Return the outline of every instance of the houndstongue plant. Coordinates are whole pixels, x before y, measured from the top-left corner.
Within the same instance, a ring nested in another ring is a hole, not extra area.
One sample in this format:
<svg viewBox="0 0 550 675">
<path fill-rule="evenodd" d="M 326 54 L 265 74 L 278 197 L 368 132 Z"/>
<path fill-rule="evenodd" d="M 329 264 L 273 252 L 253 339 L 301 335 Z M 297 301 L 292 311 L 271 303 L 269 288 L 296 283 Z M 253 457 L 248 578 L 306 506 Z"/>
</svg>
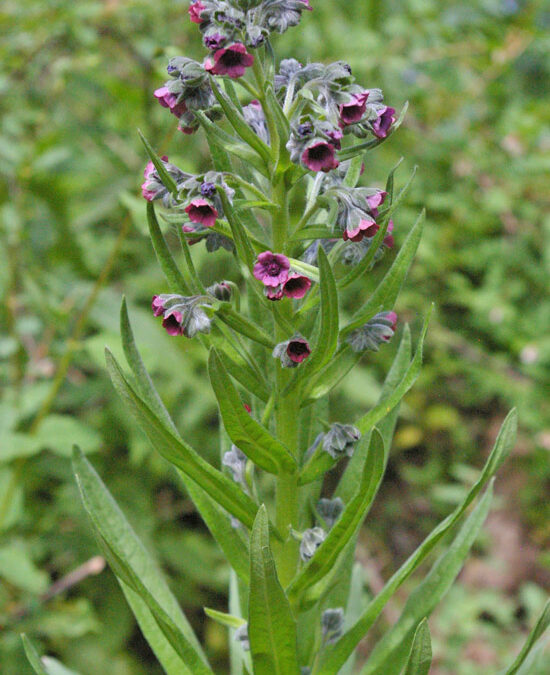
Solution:
<svg viewBox="0 0 550 675">
<path fill-rule="evenodd" d="M 413 177 L 397 193 L 392 170 L 382 189 L 369 172 L 368 153 L 392 136 L 404 117 L 384 102 L 382 91 L 358 84 L 346 62 L 303 64 L 292 58 L 276 62 L 270 38 L 296 24 L 311 7 L 308 0 L 196 0 L 188 10 L 209 52 L 202 63 L 183 56 L 170 59 L 167 81 L 153 93 L 177 120 L 182 134 L 204 133 L 211 152 L 212 170 L 196 176 L 182 171 L 143 140 L 150 158 L 142 187 L 153 246 L 168 283 L 152 299 L 152 311 L 173 339 L 198 339 L 208 352 L 209 377 L 220 408 L 222 449 L 219 468 L 212 466 L 183 439 L 155 390 L 135 345 L 125 303 L 120 316 L 124 352 L 133 375 L 128 376 L 108 350 L 107 361 L 113 383 L 158 452 L 176 467 L 189 494 L 232 569 L 228 613 L 205 609 L 207 615 L 230 629 L 231 673 L 335 675 L 354 672 L 354 651 L 393 595 L 445 537 L 446 547 L 411 594 L 398 620 L 374 647 L 361 673 L 427 673 L 432 656 L 426 618 L 456 577 L 489 511 L 492 477 L 515 441 L 516 413 L 510 413 L 481 474 L 461 504 L 425 540 L 376 595 L 362 605 L 363 573 L 353 557 L 358 534 L 383 479 L 400 401 L 419 375 L 427 319 L 412 355 L 410 330 L 403 326 L 395 356 L 376 405 L 357 420 L 327 420 L 327 397 L 354 365 L 396 339 L 397 317 L 393 308 L 420 239 L 422 213 L 377 287 L 369 287 L 369 272 L 394 245 L 392 218 Z M 169 675 L 213 673 L 204 652 L 162 576 L 87 460 L 77 449 L 73 460 L 80 490 L 103 550 L 149 643 Z M 210 253 L 221 247 L 233 252 L 240 283 L 222 280 L 206 289 L 193 263 L 191 248 L 203 240 Z M 178 231 L 185 267 L 179 269 L 159 227 L 158 216 Z M 343 310 L 346 291 L 353 283 L 370 289 L 352 315 Z M 510 673 L 518 671 L 549 619 L 545 613 Z M 340 477 L 336 488 L 328 494 L 323 480 L 328 471 Z M 37 664 L 37 656 L 26 642 L 29 657 Z"/>
</svg>

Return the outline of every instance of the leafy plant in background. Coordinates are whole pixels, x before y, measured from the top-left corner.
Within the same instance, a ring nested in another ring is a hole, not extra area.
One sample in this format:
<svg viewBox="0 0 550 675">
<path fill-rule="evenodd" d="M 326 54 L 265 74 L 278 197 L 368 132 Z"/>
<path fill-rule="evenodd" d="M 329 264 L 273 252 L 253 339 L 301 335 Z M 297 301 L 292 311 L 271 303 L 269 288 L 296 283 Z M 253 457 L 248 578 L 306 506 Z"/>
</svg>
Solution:
<svg viewBox="0 0 550 675">
<path fill-rule="evenodd" d="M 372 503 L 385 470 L 399 403 L 418 375 L 427 320 L 412 358 L 410 333 L 406 325 L 378 404 L 356 421 L 326 422 L 326 398 L 366 351 L 376 351 L 394 336 L 397 316 L 391 310 L 415 253 L 421 233 L 421 216 L 410 231 L 396 259 L 369 297 L 350 317 L 338 310 L 346 287 L 360 285 L 393 242 L 391 217 L 411 182 L 395 193 L 393 169 L 383 189 L 358 187 L 365 153 L 391 135 L 401 123 L 378 90 L 359 87 L 345 63 L 303 65 L 291 58 L 276 66 L 268 36 L 298 23 L 308 1 L 222 3 L 197 0 L 190 9 L 191 20 L 198 23 L 211 54 L 202 64 L 180 56 L 169 61 L 170 80 L 154 94 L 177 118 L 184 134 L 203 129 L 212 154 L 213 170 L 198 176 L 186 173 L 156 153 L 144 138 L 151 159 L 143 186 L 152 241 L 171 292 L 154 296 L 153 311 L 169 334 L 181 339 L 197 337 L 209 351 L 209 375 L 223 422 L 221 463 L 228 471 L 216 469 L 182 439 L 149 378 L 134 341 L 125 303 L 120 314 L 124 351 L 133 376 L 127 376 L 109 351 L 106 358 L 114 385 L 159 453 L 177 468 L 192 499 L 232 567 L 229 614 L 205 610 L 232 631 L 232 672 L 351 672 L 355 648 L 381 612 L 386 602 L 477 499 L 476 505 L 444 553 L 412 593 L 399 620 L 377 644 L 362 672 L 427 672 L 431 659 L 426 617 L 454 580 L 486 517 L 491 499 L 491 479 L 514 442 L 515 412 L 509 415 L 481 475 L 461 504 L 427 538 L 365 608 L 358 604 L 362 573 L 353 563 L 357 532 Z M 162 577 L 91 466 L 77 450 L 74 461 L 78 484 L 101 546 L 151 646 L 167 672 L 212 673 L 203 652 Z M 221 282 L 205 289 L 194 267 L 190 245 L 204 239 L 208 251 L 221 247 L 233 250 L 243 283 Z M 187 267 L 183 272 L 178 269 L 157 221 L 155 202 L 162 206 L 162 218 L 177 228 Z M 547 609 L 519 657 L 507 672 L 529 672 L 541 649 L 531 650 L 549 622 Z M 54 672 L 61 667 L 52 659 L 39 660 L 28 640 L 25 648 L 36 672 Z M 323 490 L 324 476 L 340 469 L 339 484 L 330 495 Z M 245 91 L 246 105 L 237 96 L 236 86 Z"/>
</svg>

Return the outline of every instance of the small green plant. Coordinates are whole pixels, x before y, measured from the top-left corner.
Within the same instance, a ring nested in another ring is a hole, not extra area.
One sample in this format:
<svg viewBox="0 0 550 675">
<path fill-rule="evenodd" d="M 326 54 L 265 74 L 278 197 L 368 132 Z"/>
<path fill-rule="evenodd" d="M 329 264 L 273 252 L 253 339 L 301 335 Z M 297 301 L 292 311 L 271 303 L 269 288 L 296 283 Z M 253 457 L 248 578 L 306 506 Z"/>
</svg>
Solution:
<svg viewBox="0 0 550 675">
<path fill-rule="evenodd" d="M 493 476 L 515 443 L 516 411 L 509 413 L 482 472 L 458 507 L 432 531 L 371 601 L 361 605 L 362 570 L 353 560 L 358 532 L 375 498 L 385 472 L 400 401 L 419 376 L 427 317 L 413 353 L 410 329 L 405 325 L 378 403 L 357 420 L 328 420 L 327 398 L 365 353 L 374 354 L 396 335 L 398 318 L 393 309 L 421 238 L 422 212 L 378 285 L 347 315 L 343 300 L 354 289 L 362 293 L 372 269 L 394 245 L 393 217 L 415 174 L 397 192 L 392 169 L 383 188 L 363 185 L 369 173 L 368 153 L 397 131 L 405 114 L 385 104 L 381 90 L 359 86 L 346 62 L 301 64 L 293 58 L 276 62 L 269 37 L 299 23 L 303 12 L 311 9 L 308 0 L 196 0 L 188 11 L 210 53 L 202 64 L 184 56 L 170 59 L 167 82 L 155 91 L 156 99 L 176 117 L 182 134 L 205 133 L 213 168 L 199 175 L 188 174 L 158 154 L 142 136 L 149 158 L 142 187 L 153 246 L 167 282 L 166 292 L 154 295 L 151 310 L 174 339 L 199 339 L 208 352 L 208 374 L 220 411 L 220 468 L 214 467 L 181 436 L 148 375 L 135 343 L 125 301 L 121 310 L 121 333 L 129 375 L 107 350 L 107 365 L 114 385 L 156 450 L 176 468 L 189 494 L 232 569 L 227 613 L 205 608 L 206 614 L 230 630 L 231 673 L 333 674 L 354 672 L 356 649 L 391 598 L 444 538 L 448 545 L 415 587 L 398 619 L 373 648 L 360 673 L 428 673 L 432 659 L 427 618 L 456 578 L 483 524 L 491 504 Z M 144 634 L 167 674 L 213 673 L 203 649 L 160 572 L 85 456 L 76 448 L 74 466 L 81 495 L 103 553 L 117 577 Z M 222 248 L 234 253 L 231 278 L 205 287 L 193 264 L 192 247 L 202 241 L 210 253 Z M 525 647 L 507 673 L 528 673 L 542 653 L 538 640 L 550 622 L 548 605 Z M 30 642 L 23 640 L 30 663 L 38 673 L 61 672 L 58 661 L 39 658 Z M 180 268 L 162 232 L 158 216 L 177 232 L 185 265 Z M 328 473 L 339 481 L 330 493 L 324 479 Z"/>
</svg>

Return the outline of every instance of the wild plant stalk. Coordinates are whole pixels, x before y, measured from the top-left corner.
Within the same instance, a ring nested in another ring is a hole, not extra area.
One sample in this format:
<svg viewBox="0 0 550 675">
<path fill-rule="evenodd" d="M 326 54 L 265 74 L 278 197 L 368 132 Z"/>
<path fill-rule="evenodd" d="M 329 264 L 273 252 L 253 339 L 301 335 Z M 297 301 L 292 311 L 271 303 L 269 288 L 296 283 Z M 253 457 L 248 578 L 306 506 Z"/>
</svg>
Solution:
<svg viewBox="0 0 550 675">
<path fill-rule="evenodd" d="M 208 367 L 222 422 L 222 469 L 215 468 L 184 441 L 153 386 L 135 344 L 125 302 L 121 312 L 122 341 L 131 379 L 108 351 L 106 360 L 114 385 L 158 452 L 176 467 L 187 490 L 232 568 L 228 614 L 206 609 L 208 616 L 230 628 L 231 673 L 330 674 L 353 672 L 355 649 L 393 595 L 448 533 L 460 526 L 428 574 L 418 581 L 397 622 L 380 639 L 360 673 L 427 673 L 432 660 L 427 618 L 456 577 L 489 511 L 493 476 L 515 441 L 516 414 L 510 413 L 481 474 L 460 505 L 426 538 L 377 595 L 363 602 L 363 575 L 353 558 L 357 536 L 383 479 L 400 401 L 419 375 L 427 318 L 413 355 L 409 327 L 402 327 L 400 342 L 377 404 L 357 420 L 327 421 L 327 397 L 365 353 L 373 354 L 395 336 L 398 320 L 393 308 L 420 240 L 421 213 L 381 281 L 351 316 L 345 308 L 346 289 L 353 284 L 369 287 L 369 272 L 394 246 L 392 217 L 414 176 L 397 193 L 392 170 L 383 187 L 364 185 L 370 170 L 367 154 L 395 133 L 404 117 L 385 104 L 381 90 L 359 86 L 346 63 L 302 64 L 294 59 L 275 60 L 269 38 L 299 23 L 303 12 L 311 9 L 308 0 L 196 0 L 188 11 L 210 53 L 202 64 L 186 57 L 171 58 L 167 68 L 170 79 L 153 94 L 178 120 L 182 133 L 204 132 L 211 152 L 212 171 L 192 176 L 157 154 L 142 136 L 149 158 L 142 187 L 153 246 L 167 281 L 167 292 L 154 295 L 151 309 L 174 340 L 199 339 L 209 352 Z M 86 458 L 76 449 L 73 463 L 84 504 L 90 515 L 102 551 L 114 571 L 148 641 L 168 674 L 212 673 L 206 655 L 160 573 Z M 210 253 L 222 248 L 232 252 L 236 282 L 222 280 L 206 288 L 193 262 L 192 247 L 202 240 Z M 547 609 L 510 673 L 520 672 L 524 664 L 542 654 L 538 640 L 550 620 Z M 160 229 L 158 217 L 179 231 L 184 267 L 179 268 Z M 331 495 L 324 492 L 324 476 L 341 462 L 339 484 Z M 41 665 L 29 641 L 24 642 L 32 663 Z"/>
</svg>

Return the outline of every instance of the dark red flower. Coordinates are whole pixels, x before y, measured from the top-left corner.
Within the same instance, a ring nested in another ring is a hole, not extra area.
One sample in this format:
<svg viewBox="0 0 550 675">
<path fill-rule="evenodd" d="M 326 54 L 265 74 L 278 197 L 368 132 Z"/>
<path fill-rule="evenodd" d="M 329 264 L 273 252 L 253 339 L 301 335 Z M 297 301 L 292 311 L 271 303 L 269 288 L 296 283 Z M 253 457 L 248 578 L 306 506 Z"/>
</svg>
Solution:
<svg viewBox="0 0 550 675">
<path fill-rule="evenodd" d="M 215 75 L 226 75 L 232 78 L 237 78 L 245 74 L 245 69 L 253 64 L 254 60 L 254 56 L 248 53 L 244 44 L 240 43 L 235 43 L 223 48 L 215 51 L 212 57 L 207 57 L 205 64 L 205 70 Z"/>
<path fill-rule="evenodd" d="M 365 114 L 366 108 L 366 103 L 370 92 L 368 91 L 364 91 L 358 94 L 354 94 L 352 100 L 348 103 L 340 105 L 339 109 L 340 111 L 340 122 L 342 126 L 350 125 L 359 122 Z"/>
<path fill-rule="evenodd" d="M 334 145 L 325 141 L 317 141 L 305 149 L 301 156 L 301 160 L 304 165 L 312 171 L 318 172 L 319 171 L 327 172 L 338 167 L 339 162 L 335 155 L 335 149 Z"/>
<path fill-rule="evenodd" d="M 191 222 L 199 223 L 207 227 L 214 227 L 218 213 L 216 209 L 205 199 L 198 198 L 191 201 L 189 205 L 184 210 L 189 216 Z"/>
<path fill-rule="evenodd" d="M 378 117 L 372 124 L 373 134 L 379 138 L 385 138 L 391 126 L 395 121 L 394 114 L 396 110 L 390 107 L 385 107 L 378 112 Z"/>
<path fill-rule="evenodd" d="M 304 338 L 296 337 L 288 341 L 286 352 L 291 361 L 295 363 L 300 363 L 310 355 L 311 351 L 308 342 Z"/>
<path fill-rule="evenodd" d="M 310 288 L 311 286 L 311 281 L 308 277 L 295 273 L 291 273 L 284 284 L 282 290 L 285 296 L 298 299 L 304 297 Z"/>
<path fill-rule="evenodd" d="M 174 94 L 170 92 L 166 85 L 154 91 L 154 95 L 162 106 L 170 109 L 170 112 L 179 118 L 187 111 L 187 108 L 184 101 L 177 102 L 178 97 Z"/>
</svg>

